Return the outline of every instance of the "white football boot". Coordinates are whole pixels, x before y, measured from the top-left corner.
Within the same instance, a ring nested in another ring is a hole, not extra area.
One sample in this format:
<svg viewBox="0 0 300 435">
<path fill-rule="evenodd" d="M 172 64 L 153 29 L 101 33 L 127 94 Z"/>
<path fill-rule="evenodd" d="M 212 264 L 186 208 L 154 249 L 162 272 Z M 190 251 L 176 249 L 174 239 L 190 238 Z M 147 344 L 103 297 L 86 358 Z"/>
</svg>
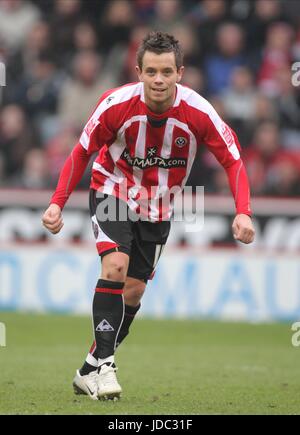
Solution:
<svg viewBox="0 0 300 435">
<path fill-rule="evenodd" d="M 98 400 L 98 378 L 99 376 L 97 370 L 91 372 L 87 375 L 80 375 L 79 369 L 78 371 L 77 369 L 73 382 L 74 393 L 77 395 L 87 395 L 93 400 Z"/>
<path fill-rule="evenodd" d="M 117 380 L 116 373 L 117 368 L 111 365 L 102 364 L 98 377 L 98 396 L 100 400 L 117 400 L 121 397 L 122 389 Z"/>
</svg>

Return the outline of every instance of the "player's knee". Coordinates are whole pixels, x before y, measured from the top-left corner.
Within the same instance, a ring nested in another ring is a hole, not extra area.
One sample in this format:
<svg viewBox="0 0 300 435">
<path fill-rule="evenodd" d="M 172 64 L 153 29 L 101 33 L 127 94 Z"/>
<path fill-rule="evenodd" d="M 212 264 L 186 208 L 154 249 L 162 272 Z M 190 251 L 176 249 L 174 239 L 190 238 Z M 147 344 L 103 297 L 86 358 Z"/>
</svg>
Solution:
<svg viewBox="0 0 300 435">
<path fill-rule="evenodd" d="M 128 261 L 125 255 L 111 254 L 104 258 L 102 264 L 102 278 L 113 281 L 123 282 L 125 281 L 128 265 Z"/>
<path fill-rule="evenodd" d="M 144 282 L 131 278 L 127 278 L 124 289 L 124 296 L 125 304 L 132 306 L 137 306 L 142 298 L 143 295 L 145 291 L 146 285 Z"/>
<path fill-rule="evenodd" d="M 123 282 L 125 281 L 126 273 L 126 265 L 118 262 L 112 262 L 106 270 L 103 275 L 105 275 L 104 278 L 105 279 L 113 281 Z"/>
</svg>

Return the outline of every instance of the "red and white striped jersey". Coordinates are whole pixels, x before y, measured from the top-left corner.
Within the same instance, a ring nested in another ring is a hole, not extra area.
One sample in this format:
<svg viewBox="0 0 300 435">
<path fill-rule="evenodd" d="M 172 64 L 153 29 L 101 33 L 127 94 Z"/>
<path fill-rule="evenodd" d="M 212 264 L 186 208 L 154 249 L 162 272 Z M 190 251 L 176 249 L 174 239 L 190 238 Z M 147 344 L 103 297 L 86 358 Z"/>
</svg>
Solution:
<svg viewBox="0 0 300 435">
<path fill-rule="evenodd" d="M 194 91 L 177 83 L 176 97 L 173 105 L 167 112 L 160 114 L 152 113 L 145 103 L 143 82 L 138 82 L 108 91 L 102 96 L 95 110 L 85 126 L 80 138 L 80 143 L 89 155 L 97 151 L 100 152 L 93 165 L 91 187 L 102 192 L 126 199 L 130 208 L 136 211 L 140 204 L 138 200 L 140 191 L 148 191 L 149 196 L 152 191 L 152 199 L 149 214 L 150 220 L 157 221 L 162 219 L 162 211 L 159 206 L 159 194 L 153 198 L 153 191 L 161 192 L 176 186 L 183 188 L 191 170 L 198 146 L 204 143 L 211 150 L 218 160 L 225 168 L 231 166 L 233 162 L 240 159 L 239 144 L 236 135 L 219 116 L 210 103 Z M 124 198 L 124 184 L 125 182 L 127 198 Z M 170 216 L 172 212 L 172 204 L 167 212 Z"/>
</svg>

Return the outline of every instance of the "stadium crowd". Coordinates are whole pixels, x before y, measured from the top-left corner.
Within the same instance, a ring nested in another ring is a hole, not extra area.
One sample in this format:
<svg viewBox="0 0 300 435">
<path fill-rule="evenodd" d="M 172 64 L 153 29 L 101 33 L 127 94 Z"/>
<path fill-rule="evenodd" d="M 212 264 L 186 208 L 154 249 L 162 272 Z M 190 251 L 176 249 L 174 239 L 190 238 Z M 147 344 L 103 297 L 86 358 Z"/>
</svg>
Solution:
<svg viewBox="0 0 300 435">
<path fill-rule="evenodd" d="M 0 60 L 6 67 L 6 86 L 0 89 L 0 187 L 53 188 L 56 184 L 61 167 L 78 139 L 81 130 L 102 93 L 107 89 L 137 80 L 135 52 L 145 33 L 152 29 L 171 32 L 180 40 L 185 52 L 185 75 L 182 83 L 194 89 L 210 101 L 222 117 L 236 130 L 242 146 L 242 155 L 248 171 L 253 195 L 295 196 L 300 194 L 300 85 L 293 81 L 292 64 L 300 60 L 300 2 L 295 0 L 74 0 L 0 0 Z M 225 172 L 203 146 L 194 165 L 188 185 L 205 185 L 208 192 L 228 192 L 228 185 Z M 88 172 L 80 184 L 82 188 L 88 187 L 89 177 Z"/>
</svg>

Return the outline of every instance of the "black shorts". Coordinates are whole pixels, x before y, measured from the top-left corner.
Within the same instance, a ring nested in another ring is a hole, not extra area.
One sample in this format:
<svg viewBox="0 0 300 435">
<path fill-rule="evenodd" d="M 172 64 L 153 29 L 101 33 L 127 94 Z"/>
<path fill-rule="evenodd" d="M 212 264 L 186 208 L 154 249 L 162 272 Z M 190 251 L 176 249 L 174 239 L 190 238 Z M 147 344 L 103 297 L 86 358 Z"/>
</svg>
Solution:
<svg viewBox="0 0 300 435">
<path fill-rule="evenodd" d="M 118 207 L 121 206 L 123 211 L 130 213 L 129 209 L 126 203 L 110 195 L 102 194 L 92 189 L 90 191 L 90 212 L 97 249 L 100 256 L 102 257 L 112 252 L 122 252 L 128 254 L 130 258 L 127 276 L 142 280 L 146 282 L 153 277 L 155 268 L 157 264 L 167 240 L 170 229 L 170 221 L 164 221 L 155 223 L 139 220 L 135 222 L 129 219 L 121 221 Z M 112 199 L 117 206 L 117 212 L 113 217 L 103 212 L 102 206 Z"/>
</svg>

